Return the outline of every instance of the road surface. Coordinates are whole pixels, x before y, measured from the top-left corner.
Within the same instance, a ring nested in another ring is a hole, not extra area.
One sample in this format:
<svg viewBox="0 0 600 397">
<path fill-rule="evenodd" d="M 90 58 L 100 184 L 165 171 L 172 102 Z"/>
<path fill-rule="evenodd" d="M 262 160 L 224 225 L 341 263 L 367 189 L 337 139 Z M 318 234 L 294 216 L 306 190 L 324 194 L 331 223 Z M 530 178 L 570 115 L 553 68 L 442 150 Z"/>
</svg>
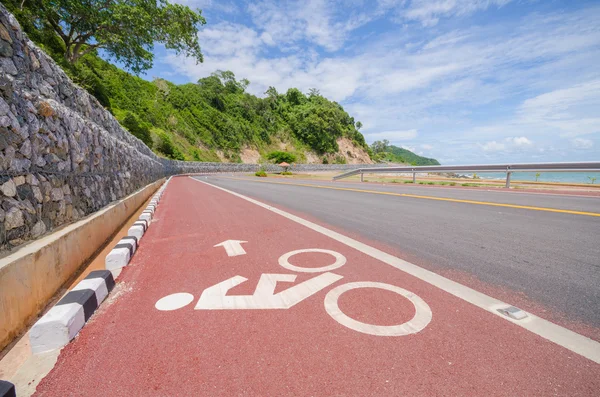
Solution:
<svg viewBox="0 0 600 397">
<path fill-rule="evenodd" d="M 572 321 L 600 328 L 600 217 L 457 202 L 369 193 L 376 192 L 407 194 L 425 197 L 444 198 L 582 212 L 600 213 L 600 198 L 562 195 L 394 185 L 380 185 L 315 181 L 266 181 L 256 178 L 241 178 L 207 177 L 211 183 L 320 220 L 339 229 L 386 245 L 411 261 L 434 271 L 448 272 L 467 280 L 472 276 L 490 286 L 504 287 L 518 295 L 530 298 L 531 303 L 537 303 Z M 355 190 L 370 190 L 366 193 Z"/>
<path fill-rule="evenodd" d="M 598 199 L 557 196 L 533 196 L 410 187 L 368 187 L 369 193 L 363 185 L 317 183 L 344 189 L 259 182 L 252 178 L 175 177 L 167 188 L 150 227 L 130 265 L 123 270 L 116 289 L 71 344 L 62 351 L 56 366 L 38 387 L 38 395 L 386 395 L 595 395 L 600 387 L 600 344 L 582 334 L 597 335 L 598 280 L 600 223 Z M 521 292 L 528 295 L 520 301 L 532 305 L 527 319 L 513 320 L 497 311 L 518 300 Z M 522 206 L 560 209 L 568 212 L 551 212 Z M 562 321 L 547 322 L 553 315 Z M 494 206 L 483 202 L 518 206 Z"/>
</svg>

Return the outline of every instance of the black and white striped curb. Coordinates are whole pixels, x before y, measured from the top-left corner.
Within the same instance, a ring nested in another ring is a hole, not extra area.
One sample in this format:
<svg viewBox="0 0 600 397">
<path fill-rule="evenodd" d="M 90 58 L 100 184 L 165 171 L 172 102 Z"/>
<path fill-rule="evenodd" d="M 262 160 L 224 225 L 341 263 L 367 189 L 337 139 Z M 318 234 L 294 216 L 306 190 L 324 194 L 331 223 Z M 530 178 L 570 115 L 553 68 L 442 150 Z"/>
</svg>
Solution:
<svg viewBox="0 0 600 397">
<path fill-rule="evenodd" d="M 16 395 L 15 386 L 11 383 L 7 381 L 1 380 L 0 381 L 0 397 L 16 397 Z"/>
<path fill-rule="evenodd" d="M 91 271 L 86 278 L 82 280 L 39 320 L 32 327 L 29 334 L 31 349 L 34 354 L 61 348 L 74 338 L 101 303 L 113 288 L 115 283 L 112 273 L 107 270 Z"/>
<path fill-rule="evenodd" d="M 73 339 L 114 287 L 115 283 L 112 271 L 117 270 L 127 265 L 138 248 L 140 239 L 147 230 L 164 191 L 170 179 L 155 193 L 150 202 L 139 218 L 128 230 L 128 236 L 122 238 L 106 257 L 105 262 L 106 270 L 93 271 L 70 291 L 40 319 L 34 324 L 29 333 L 30 342 L 32 353 L 36 354 L 64 347 Z"/>
<path fill-rule="evenodd" d="M 141 214 L 138 220 L 128 229 L 128 236 L 120 240 L 107 256 L 105 260 L 105 268 L 112 271 L 117 270 L 128 265 L 137 249 L 141 239 L 150 225 L 163 193 L 167 186 L 171 178 L 170 177 L 160 189 L 155 193 L 150 202 Z"/>
</svg>

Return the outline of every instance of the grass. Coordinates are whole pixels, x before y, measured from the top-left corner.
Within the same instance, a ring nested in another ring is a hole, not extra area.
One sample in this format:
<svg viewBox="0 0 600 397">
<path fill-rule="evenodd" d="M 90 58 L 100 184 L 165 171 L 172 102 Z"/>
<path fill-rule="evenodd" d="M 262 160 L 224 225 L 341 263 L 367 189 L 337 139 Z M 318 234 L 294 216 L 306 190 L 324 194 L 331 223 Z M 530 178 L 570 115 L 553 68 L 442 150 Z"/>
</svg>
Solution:
<svg viewBox="0 0 600 397">
<path fill-rule="evenodd" d="M 267 177 L 267 175 L 265 171 L 264 170 L 260 170 L 260 171 L 255 172 L 255 176 L 260 177 Z"/>
</svg>

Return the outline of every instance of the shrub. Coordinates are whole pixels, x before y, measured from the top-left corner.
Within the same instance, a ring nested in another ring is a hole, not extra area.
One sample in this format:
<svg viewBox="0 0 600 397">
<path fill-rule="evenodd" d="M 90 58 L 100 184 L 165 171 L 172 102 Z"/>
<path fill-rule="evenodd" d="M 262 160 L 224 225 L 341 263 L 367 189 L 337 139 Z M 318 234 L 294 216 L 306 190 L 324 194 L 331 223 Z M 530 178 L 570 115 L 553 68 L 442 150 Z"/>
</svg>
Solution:
<svg viewBox="0 0 600 397">
<path fill-rule="evenodd" d="M 143 141 L 147 146 L 151 148 L 153 143 L 148 126 L 140 123 L 136 116 L 129 111 L 123 121 L 123 126 L 127 128 L 131 133 L 139 139 Z"/>
<path fill-rule="evenodd" d="M 267 175 L 265 167 L 263 165 L 256 173 L 255 171 L 255 176 L 260 177 L 267 177 Z"/>
<path fill-rule="evenodd" d="M 293 175 L 292 172 L 288 171 L 283 171 L 285 172 L 281 172 L 281 175 Z"/>
<path fill-rule="evenodd" d="M 329 164 L 329 162 L 327 158 L 325 157 L 323 157 L 322 162 L 322 164 Z"/>
<path fill-rule="evenodd" d="M 407 180 L 403 182 L 406 184 L 410 184 L 415 183 L 411 180 Z"/>
<path fill-rule="evenodd" d="M 185 160 L 185 158 L 179 150 L 173 143 L 171 139 L 167 134 L 163 132 L 159 132 L 160 141 L 157 149 L 167 157 L 172 159 L 179 160 Z"/>
<path fill-rule="evenodd" d="M 337 155 L 334 160 L 334 164 L 346 164 L 346 158 L 340 155 Z"/>
<path fill-rule="evenodd" d="M 454 182 L 449 183 L 450 186 L 456 186 L 456 183 Z"/>
<path fill-rule="evenodd" d="M 290 163 L 290 164 L 295 162 L 296 161 L 296 157 L 294 154 L 286 152 L 280 151 L 274 151 L 267 154 L 267 159 L 271 160 L 278 164 L 284 162 Z"/>
</svg>

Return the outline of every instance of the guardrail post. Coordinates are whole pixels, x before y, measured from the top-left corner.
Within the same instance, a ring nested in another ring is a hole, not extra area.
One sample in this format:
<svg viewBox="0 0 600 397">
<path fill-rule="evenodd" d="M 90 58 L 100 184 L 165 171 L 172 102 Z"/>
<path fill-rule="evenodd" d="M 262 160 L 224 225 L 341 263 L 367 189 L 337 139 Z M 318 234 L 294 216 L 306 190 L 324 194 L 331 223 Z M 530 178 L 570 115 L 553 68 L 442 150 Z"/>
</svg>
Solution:
<svg viewBox="0 0 600 397">
<path fill-rule="evenodd" d="M 510 188 L 510 184 L 511 174 L 513 174 L 509 171 L 507 171 L 506 182 L 506 186 L 504 187 L 509 188 Z"/>
<path fill-rule="evenodd" d="M 361 171 L 360 175 L 361 177 L 361 182 L 364 182 L 364 175 Z"/>
<path fill-rule="evenodd" d="M 416 172 L 413 172 L 413 184 L 416 184 Z"/>
</svg>

